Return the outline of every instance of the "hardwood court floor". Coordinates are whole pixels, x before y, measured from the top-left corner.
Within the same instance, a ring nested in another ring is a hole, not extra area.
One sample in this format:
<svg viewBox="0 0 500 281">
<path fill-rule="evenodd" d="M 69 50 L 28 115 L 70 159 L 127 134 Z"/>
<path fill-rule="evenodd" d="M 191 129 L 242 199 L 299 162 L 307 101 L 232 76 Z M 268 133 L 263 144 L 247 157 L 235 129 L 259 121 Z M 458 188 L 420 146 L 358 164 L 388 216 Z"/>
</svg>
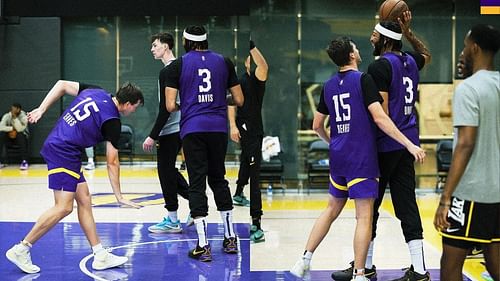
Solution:
<svg viewBox="0 0 500 281">
<path fill-rule="evenodd" d="M 126 196 L 144 206 L 140 210 L 116 206 L 103 164 L 94 171 L 85 173 L 93 198 L 95 219 L 104 246 L 115 248 L 113 252 L 130 257 L 123 267 L 102 271 L 93 271 L 90 265 L 91 261 L 90 248 L 78 224 L 76 210 L 67 217 L 36 244 L 32 251 L 32 261 L 43 269 L 39 274 L 26 275 L 5 259 L 4 252 L 24 236 L 40 214 L 53 204 L 52 192 L 47 188 L 46 169 L 45 165 L 34 165 L 27 171 L 19 171 L 16 166 L 0 169 L 0 267 L 1 280 L 129 280 L 296 280 L 288 271 L 302 254 L 307 237 L 314 221 L 326 205 L 326 193 L 313 193 L 309 195 L 289 190 L 283 195 L 277 191 L 271 198 L 263 194 L 264 217 L 263 222 L 266 238 L 264 243 L 252 244 L 248 241 L 249 209 L 245 207 L 234 207 L 234 219 L 239 240 L 240 253 L 236 255 L 226 255 L 220 250 L 223 231 L 215 204 L 209 190 L 209 236 L 214 258 L 214 262 L 206 264 L 187 258 L 187 250 L 196 244 L 196 229 L 184 227 L 183 234 L 152 234 L 147 231 L 148 226 L 161 220 L 165 214 L 156 169 L 151 165 L 122 166 L 122 190 Z M 344 268 L 352 258 L 352 236 L 355 224 L 353 204 L 349 202 L 341 216 L 332 226 L 329 234 L 313 256 L 311 280 L 330 280 L 331 270 Z M 390 201 L 390 196 L 386 195 L 379 223 L 379 230 L 375 245 L 374 262 L 377 266 L 378 280 L 388 280 L 402 276 L 401 269 L 409 266 L 409 255 L 397 220 L 394 216 Z M 432 274 L 432 280 L 439 280 L 440 238 L 432 226 L 433 215 L 438 202 L 438 196 L 432 192 L 419 192 L 418 199 L 424 226 L 426 264 Z M 479 258 L 466 261 L 464 280 L 483 280 L 480 275 L 484 270 Z M 179 217 L 184 222 L 188 214 L 188 203 L 180 197 Z M 237 170 L 229 167 L 228 177 L 233 191 Z"/>
</svg>

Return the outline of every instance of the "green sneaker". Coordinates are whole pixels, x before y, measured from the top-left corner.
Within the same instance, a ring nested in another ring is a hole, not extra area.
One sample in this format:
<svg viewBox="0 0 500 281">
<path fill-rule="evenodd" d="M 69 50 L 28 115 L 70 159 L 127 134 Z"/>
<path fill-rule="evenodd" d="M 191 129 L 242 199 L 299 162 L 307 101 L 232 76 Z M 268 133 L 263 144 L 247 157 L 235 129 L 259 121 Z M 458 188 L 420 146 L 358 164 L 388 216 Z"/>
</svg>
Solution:
<svg viewBox="0 0 500 281">
<path fill-rule="evenodd" d="M 255 243 L 263 242 L 265 241 L 265 237 L 264 232 L 262 229 L 258 229 L 257 226 L 253 225 L 252 224 L 250 231 L 250 240 Z"/>
<path fill-rule="evenodd" d="M 239 206 L 243 206 L 248 207 L 250 206 L 250 202 L 243 194 L 241 195 L 237 195 L 233 197 L 233 204 Z"/>
</svg>

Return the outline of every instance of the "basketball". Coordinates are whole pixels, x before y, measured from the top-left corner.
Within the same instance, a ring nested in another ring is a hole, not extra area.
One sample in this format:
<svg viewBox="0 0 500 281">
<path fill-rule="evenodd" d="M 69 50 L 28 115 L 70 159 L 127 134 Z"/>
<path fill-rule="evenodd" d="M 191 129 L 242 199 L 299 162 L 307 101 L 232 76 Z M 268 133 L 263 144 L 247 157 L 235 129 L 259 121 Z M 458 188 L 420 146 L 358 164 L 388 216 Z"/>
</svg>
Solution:
<svg viewBox="0 0 500 281">
<path fill-rule="evenodd" d="M 11 139 L 16 139 L 17 135 L 17 131 L 15 130 L 10 131 L 8 133 L 8 137 Z"/>
<path fill-rule="evenodd" d="M 385 0 L 381 5 L 379 9 L 379 20 L 382 21 L 393 21 L 397 22 L 397 18 L 402 16 L 403 12 L 407 11 L 410 9 L 409 8 L 405 1 L 401 0 Z"/>
</svg>

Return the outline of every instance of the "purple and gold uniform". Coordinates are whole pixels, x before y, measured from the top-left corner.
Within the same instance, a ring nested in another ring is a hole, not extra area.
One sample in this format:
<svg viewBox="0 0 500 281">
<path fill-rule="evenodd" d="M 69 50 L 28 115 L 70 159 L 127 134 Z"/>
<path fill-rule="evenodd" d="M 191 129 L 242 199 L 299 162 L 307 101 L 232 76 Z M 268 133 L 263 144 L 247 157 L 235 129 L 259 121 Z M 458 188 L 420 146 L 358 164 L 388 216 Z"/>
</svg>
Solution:
<svg viewBox="0 0 500 281">
<path fill-rule="evenodd" d="M 81 152 L 87 147 L 91 147 L 104 140 L 101 130 L 104 122 L 113 119 L 119 119 L 120 116 L 118 110 L 113 101 L 111 95 L 102 89 L 84 89 L 79 94 L 65 111 L 47 138 L 40 153 L 44 158 L 48 166 L 49 180 L 49 188 L 58 190 L 75 191 L 77 183 L 84 182 L 85 180 L 81 171 Z"/>
<path fill-rule="evenodd" d="M 378 183 L 376 179 L 379 175 L 376 141 L 376 129 L 370 114 L 367 109 L 368 105 L 382 100 L 376 89 L 375 84 L 370 76 L 354 70 L 340 72 L 325 83 L 318 111 L 321 113 L 330 115 L 330 150 L 329 154 L 330 172 L 330 193 L 336 197 L 343 198 L 347 197 L 354 198 L 376 198 L 378 193 Z"/>
<path fill-rule="evenodd" d="M 181 139 L 189 133 L 204 132 L 216 132 L 227 133 L 227 112 L 226 89 L 234 85 L 228 85 L 228 80 L 229 74 L 227 70 L 228 68 L 224 57 L 211 51 L 192 51 L 182 56 L 182 74 L 180 77 L 179 85 L 181 90 L 180 94 L 181 110 Z"/>
<path fill-rule="evenodd" d="M 419 81 L 418 67 L 413 56 L 406 54 L 398 55 L 388 52 L 381 56 L 388 60 L 391 66 L 392 74 L 392 79 L 388 90 L 389 94 L 389 101 L 388 105 L 390 117 L 400 131 L 415 145 L 419 145 L 419 132 L 417 124 L 417 117 L 414 108 L 415 102 L 418 98 L 418 93 L 417 88 Z M 405 149 L 405 147 L 379 130 L 377 142 L 379 152 L 384 152 Z M 402 81 L 397 81 L 402 78 Z"/>
</svg>

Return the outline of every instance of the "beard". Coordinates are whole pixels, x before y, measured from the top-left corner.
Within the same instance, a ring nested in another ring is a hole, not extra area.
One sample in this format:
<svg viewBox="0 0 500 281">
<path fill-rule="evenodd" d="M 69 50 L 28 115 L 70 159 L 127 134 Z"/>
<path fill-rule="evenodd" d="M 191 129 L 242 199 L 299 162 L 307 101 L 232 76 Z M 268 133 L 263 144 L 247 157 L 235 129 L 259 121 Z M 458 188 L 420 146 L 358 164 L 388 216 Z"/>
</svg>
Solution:
<svg viewBox="0 0 500 281">
<path fill-rule="evenodd" d="M 381 53 L 383 46 L 383 41 L 384 40 L 380 39 L 372 46 L 374 46 L 373 55 L 374 56 L 380 56 L 381 54 Z"/>
</svg>

